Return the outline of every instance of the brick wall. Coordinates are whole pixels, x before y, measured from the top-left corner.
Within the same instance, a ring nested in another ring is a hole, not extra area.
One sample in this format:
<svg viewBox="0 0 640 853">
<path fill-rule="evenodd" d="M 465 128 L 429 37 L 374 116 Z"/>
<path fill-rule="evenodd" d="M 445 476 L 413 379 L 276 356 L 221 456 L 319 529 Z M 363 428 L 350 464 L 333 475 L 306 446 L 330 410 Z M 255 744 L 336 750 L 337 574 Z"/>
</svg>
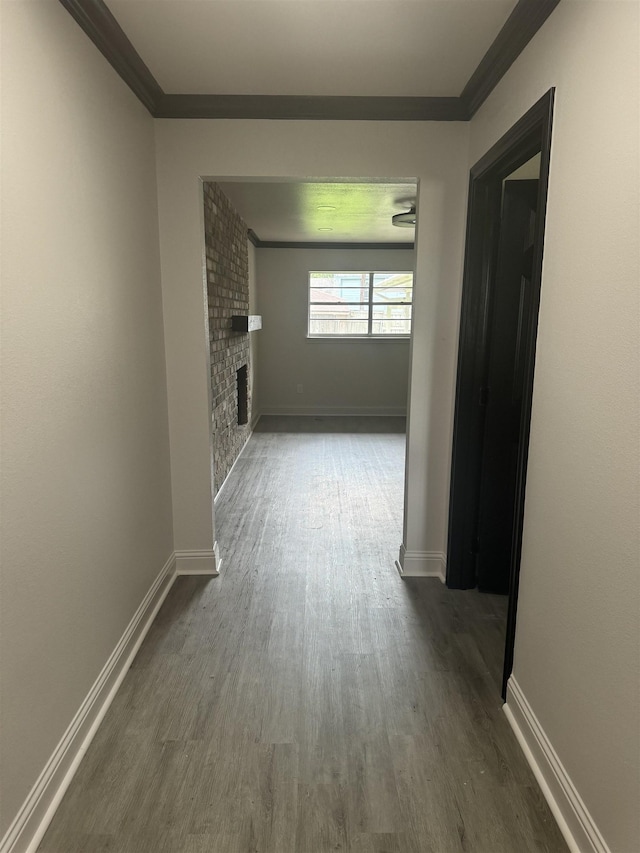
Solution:
<svg viewBox="0 0 640 853">
<path fill-rule="evenodd" d="M 249 293 L 247 227 L 216 184 L 212 182 L 204 182 L 204 214 L 212 397 L 212 427 L 214 454 L 214 492 L 218 491 L 249 435 L 250 425 L 238 426 L 236 371 L 250 362 L 249 335 L 231 331 L 231 317 L 235 314 L 249 314 Z M 249 390 L 248 412 L 251 423 L 251 399 Z"/>
</svg>

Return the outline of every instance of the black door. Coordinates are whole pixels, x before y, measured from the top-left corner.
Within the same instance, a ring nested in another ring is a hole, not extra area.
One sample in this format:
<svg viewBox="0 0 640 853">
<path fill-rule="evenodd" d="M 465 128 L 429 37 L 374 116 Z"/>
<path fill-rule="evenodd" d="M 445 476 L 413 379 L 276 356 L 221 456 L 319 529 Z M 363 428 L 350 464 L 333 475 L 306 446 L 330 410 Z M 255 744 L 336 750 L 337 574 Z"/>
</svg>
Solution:
<svg viewBox="0 0 640 853">
<path fill-rule="evenodd" d="M 525 374 L 527 331 L 530 327 L 533 304 L 531 286 L 538 180 L 512 180 L 504 183 L 498 254 L 489 323 L 487 374 L 481 397 L 485 410 L 480 483 L 480 493 L 477 535 L 477 581 L 480 591 L 508 594 L 515 518 L 518 450 L 526 378 Z"/>
<path fill-rule="evenodd" d="M 447 587 L 454 589 L 471 589 L 481 584 L 484 589 L 509 591 L 502 696 L 506 697 L 506 684 L 512 670 L 516 621 L 539 301 L 541 289 L 546 206 L 550 159 L 554 92 L 552 88 L 471 167 L 453 436 L 447 548 Z M 503 185 L 506 179 L 538 152 L 541 158 L 536 200 L 518 195 L 530 191 L 523 182 L 507 188 L 503 217 Z M 513 227 L 519 237 L 513 239 L 514 251 L 507 253 L 507 231 Z M 492 334 L 495 325 L 507 330 L 505 340 Z M 527 222 L 535 228 L 532 253 L 526 250 L 531 240 Z M 506 311 L 508 319 L 501 323 L 498 315 Z M 515 271 L 509 288 L 508 268 Z M 513 445 L 514 432 L 519 424 L 517 444 Z M 494 491 L 481 502 L 481 492 Z M 504 297 L 495 299 L 496 285 Z M 509 491 L 513 498 L 504 509 Z M 483 546 L 479 555 L 479 535 Z M 486 430 L 487 455 L 484 459 Z M 507 208 L 515 210 L 507 217 Z M 507 536 L 499 541 L 501 531 Z"/>
</svg>

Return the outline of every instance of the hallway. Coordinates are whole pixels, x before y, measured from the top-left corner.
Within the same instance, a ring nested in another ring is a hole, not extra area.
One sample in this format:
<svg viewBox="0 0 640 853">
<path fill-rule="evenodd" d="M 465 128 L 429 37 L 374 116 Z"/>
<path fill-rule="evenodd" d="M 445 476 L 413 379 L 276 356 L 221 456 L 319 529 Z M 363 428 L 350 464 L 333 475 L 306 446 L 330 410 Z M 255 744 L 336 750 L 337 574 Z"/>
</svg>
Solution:
<svg viewBox="0 0 640 853">
<path fill-rule="evenodd" d="M 224 561 L 220 578 L 178 577 L 38 849 L 42 853 L 323 853 L 334 850 L 373 853 L 558 853 L 567 848 L 501 710 L 500 684 L 506 598 L 448 590 L 437 579 L 401 579 L 393 565 L 401 539 L 405 435 L 401 418 L 262 418 L 216 503 L 217 535 Z"/>
</svg>

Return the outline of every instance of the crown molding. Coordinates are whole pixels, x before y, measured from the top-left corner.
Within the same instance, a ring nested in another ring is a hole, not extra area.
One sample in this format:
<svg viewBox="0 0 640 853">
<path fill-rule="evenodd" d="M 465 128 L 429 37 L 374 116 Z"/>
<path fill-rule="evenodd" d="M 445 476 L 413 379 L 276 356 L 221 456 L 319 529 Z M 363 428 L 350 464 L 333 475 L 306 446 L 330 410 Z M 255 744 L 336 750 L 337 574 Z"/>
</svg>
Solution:
<svg viewBox="0 0 640 853">
<path fill-rule="evenodd" d="M 108 8 L 102 0 L 58 0 L 76 21 L 146 108 L 154 116 L 157 104 L 164 95 L 163 91 Z"/>
<path fill-rule="evenodd" d="M 313 120 L 416 121 L 466 121 L 468 117 L 464 105 L 458 97 L 309 96 L 283 95 L 214 95 L 164 94 L 156 105 L 154 114 L 155 118 Z"/>
<path fill-rule="evenodd" d="M 466 85 L 460 96 L 469 120 L 471 119 L 530 41 L 558 5 L 561 0 L 519 0 L 512 12 Z"/>
<path fill-rule="evenodd" d="M 261 241 L 253 229 L 248 228 L 247 233 L 248 240 L 252 243 L 254 247 L 259 248 L 261 245 Z"/>
<path fill-rule="evenodd" d="M 519 0 L 503 27 L 476 69 L 459 97 L 392 97 L 178 94 L 165 94 L 103 0 L 59 0 L 152 115 L 156 118 L 193 119 L 346 120 L 385 121 L 469 121 L 538 30 L 561 0 Z"/>
<path fill-rule="evenodd" d="M 414 250 L 414 243 L 386 242 L 324 242 L 302 241 L 262 241 L 252 229 L 248 229 L 247 236 L 254 247 L 262 249 L 357 249 L 379 250 L 392 249 Z"/>
<path fill-rule="evenodd" d="M 397 243 L 393 242 L 383 243 L 359 242 L 311 242 L 261 241 L 256 248 L 265 249 L 318 249 L 325 250 L 329 249 L 348 250 L 414 250 L 414 243 Z"/>
<path fill-rule="evenodd" d="M 261 240 L 253 229 L 249 228 L 247 232 L 247 237 L 252 244 L 258 249 L 414 249 L 414 243 L 335 243 L 319 242 L 315 243 L 307 240 Z"/>
</svg>

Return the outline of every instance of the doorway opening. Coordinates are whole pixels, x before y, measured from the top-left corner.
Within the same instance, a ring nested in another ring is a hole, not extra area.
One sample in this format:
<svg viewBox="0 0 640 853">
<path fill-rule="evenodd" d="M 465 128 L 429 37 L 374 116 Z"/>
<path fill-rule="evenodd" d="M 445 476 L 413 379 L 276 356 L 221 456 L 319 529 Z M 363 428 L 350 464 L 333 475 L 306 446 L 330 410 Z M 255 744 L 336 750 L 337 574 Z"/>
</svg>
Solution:
<svg viewBox="0 0 640 853">
<path fill-rule="evenodd" d="M 268 418 L 325 419 L 345 430 L 349 423 L 379 431 L 386 420 L 392 433 L 397 431 L 399 420 L 405 422 L 408 409 L 413 279 L 416 265 L 415 224 L 419 180 L 411 177 L 221 177 L 203 176 L 204 218 L 204 265 L 207 310 L 205 320 L 209 342 L 211 434 L 214 477 L 213 493 L 217 495 L 259 419 Z M 260 331 L 233 327 L 233 315 L 261 316 Z M 414 219 L 404 223 L 410 209 Z M 397 227 L 400 216 L 405 227 Z"/>
<path fill-rule="evenodd" d="M 471 589 L 508 595 L 502 694 L 506 698 L 506 684 L 512 671 L 537 329 L 540 294 L 554 90 L 552 88 L 471 170 L 454 424 L 449 515 L 447 584 L 450 588 Z"/>
</svg>

